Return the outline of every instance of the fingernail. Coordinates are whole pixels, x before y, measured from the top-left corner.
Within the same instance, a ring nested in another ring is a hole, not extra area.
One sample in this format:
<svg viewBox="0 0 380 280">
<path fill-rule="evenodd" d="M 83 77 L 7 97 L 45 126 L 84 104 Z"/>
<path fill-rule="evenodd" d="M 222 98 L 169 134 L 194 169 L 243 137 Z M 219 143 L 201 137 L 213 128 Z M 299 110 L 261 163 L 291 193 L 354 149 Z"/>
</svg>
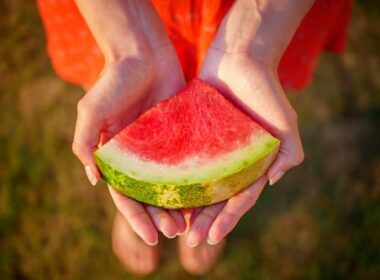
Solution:
<svg viewBox="0 0 380 280">
<path fill-rule="evenodd" d="M 195 239 L 192 237 L 193 236 L 188 234 L 186 240 L 187 243 L 189 247 L 194 247 L 198 246 L 199 242 L 198 243 L 192 239 Z"/>
<path fill-rule="evenodd" d="M 185 233 L 187 231 L 187 227 L 186 225 L 182 231 L 178 231 L 177 234 L 177 235 L 181 235 Z"/>
<path fill-rule="evenodd" d="M 175 235 L 179 236 L 183 235 L 186 231 L 186 228 L 185 230 L 181 232 L 177 232 L 177 234 Z"/>
<path fill-rule="evenodd" d="M 187 244 L 188 246 L 193 248 L 197 246 L 198 246 L 199 243 L 192 243 L 191 241 L 187 240 Z"/>
<path fill-rule="evenodd" d="M 177 233 L 171 236 L 167 235 L 165 235 L 165 236 L 170 239 L 172 239 L 176 237 L 177 237 Z"/>
<path fill-rule="evenodd" d="M 284 171 L 280 171 L 276 173 L 273 177 L 269 179 L 269 185 L 273 186 L 274 184 L 278 182 L 280 178 L 284 175 L 285 172 Z"/>
<path fill-rule="evenodd" d="M 219 241 L 217 241 L 211 240 L 208 236 L 207 241 L 207 243 L 210 245 L 215 245 L 219 243 Z"/>
<path fill-rule="evenodd" d="M 156 246 L 158 243 L 158 238 L 154 243 L 150 243 L 145 241 L 146 244 L 150 246 Z"/>
<path fill-rule="evenodd" d="M 97 179 L 90 165 L 86 165 L 85 167 L 85 171 L 88 178 L 91 184 L 91 185 L 95 186 L 98 180 Z"/>
<path fill-rule="evenodd" d="M 189 247 L 193 247 L 193 248 L 198 246 L 199 242 L 197 242 L 197 234 L 194 233 L 194 231 L 190 231 L 190 229 L 187 233 L 186 240 L 187 245 L 189 245 Z"/>
</svg>

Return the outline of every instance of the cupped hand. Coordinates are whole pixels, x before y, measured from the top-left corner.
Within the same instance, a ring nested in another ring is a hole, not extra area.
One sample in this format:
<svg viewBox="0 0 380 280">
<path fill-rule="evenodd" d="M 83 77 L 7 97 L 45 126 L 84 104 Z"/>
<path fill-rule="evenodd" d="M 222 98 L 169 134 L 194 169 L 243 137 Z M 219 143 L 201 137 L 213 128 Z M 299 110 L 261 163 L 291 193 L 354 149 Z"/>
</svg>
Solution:
<svg viewBox="0 0 380 280">
<path fill-rule="evenodd" d="M 228 52 L 222 49 L 212 47 L 208 53 L 200 77 L 215 87 L 223 93 L 239 107 L 263 126 L 281 141 L 280 149 L 277 158 L 264 176 L 263 176 L 251 186 L 227 200 L 220 203 L 195 210 L 191 218 L 191 225 L 187 233 L 188 243 L 195 245 L 207 238 L 210 244 L 215 244 L 227 235 L 235 226 L 243 215 L 254 205 L 268 180 L 271 185 L 275 184 L 288 170 L 302 162 L 304 157 L 303 150 L 298 129 L 296 113 L 287 98 L 282 88 L 277 75 L 277 64 L 258 60 L 253 54 L 245 51 Z"/>
<path fill-rule="evenodd" d="M 95 164 L 93 154 L 100 143 L 106 142 L 144 111 L 159 101 L 167 98 L 185 86 L 183 75 L 172 45 L 168 43 L 152 49 L 148 46 L 139 46 L 138 55 L 124 57 L 108 63 L 97 81 L 93 86 L 78 103 L 76 127 L 72 149 L 84 166 L 91 183 L 95 185 L 99 178 L 99 172 Z M 110 194 L 117 208 L 128 221 L 133 229 L 147 244 L 154 245 L 158 240 L 158 230 L 168 237 L 174 237 L 177 233 L 184 232 L 186 224 L 180 211 L 168 210 L 145 205 L 127 197 L 109 187 Z"/>
</svg>

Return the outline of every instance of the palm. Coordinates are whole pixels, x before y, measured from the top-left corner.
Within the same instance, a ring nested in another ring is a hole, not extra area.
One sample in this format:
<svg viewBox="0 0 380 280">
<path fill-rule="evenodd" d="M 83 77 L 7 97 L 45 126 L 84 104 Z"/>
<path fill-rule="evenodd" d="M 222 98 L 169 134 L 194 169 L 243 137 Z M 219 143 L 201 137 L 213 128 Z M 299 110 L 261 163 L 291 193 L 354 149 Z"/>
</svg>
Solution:
<svg viewBox="0 0 380 280">
<path fill-rule="evenodd" d="M 185 84 L 180 67 L 174 55 L 171 51 L 166 52 L 162 51 L 154 54 L 160 59 L 154 59 L 155 63 L 148 73 L 137 78 L 133 85 L 139 85 L 139 89 L 130 91 L 136 94 L 134 97 L 126 96 L 125 100 L 116 100 L 111 108 L 117 107 L 117 102 L 124 102 L 128 100 L 128 107 L 122 107 L 118 113 L 122 116 L 112 116 L 111 119 L 120 120 L 110 126 L 108 137 L 112 137 L 114 133 L 126 125 L 126 122 L 133 120 L 141 113 L 159 101 L 167 98 L 172 94 L 184 87 Z M 182 215 L 179 211 L 169 210 L 169 211 L 154 207 L 146 206 L 124 196 L 113 189 L 109 188 L 112 197 L 117 207 L 124 215 L 139 236 L 149 243 L 155 243 L 157 233 L 156 229 L 159 230 L 169 237 L 173 237 L 178 231 L 181 232 L 185 229 L 185 224 Z M 160 65 L 160 61 L 165 61 L 166 65 Z M 136 67 L 131 69 L 135 71 Z M 126 85 L 126 89 L 130 85 Z"/>
<path fill-rule="evenodd" d="M 167 45 L 154 52 L 148 52 L 138 60 L 128 59 L 108 65 L 96 83 L 78 104 L 78 117 L 75 137 L 85 146 L 78 150 L 82 151 L 87 148 L 93 149 L 101 143 L 106 142 L 132 121 L 140 114 L 159 101 L 168 97 L 180 89 L 184 87 L 185 83 L 180 66 L 171 45 Z M 141 204 L 117 192 L 112 188 L 108 188 L 117 208 L 128 221 L 136 233 L 148 244 L 154 244 L 157 240 L 157 229 L 169 237 L 173 237 L 178 232 L 182 232 L 185 228 L 185 223 L 182 214 L 178 211 L 171 210 L 169 211 Z M 87 131 L 86 140 L 82 135 Z M 91 126 L 91 134 L 87 128 Z"/>
<path fill-rule="evenodd" d="M 106 142 L 143 112 L 161 100 L 165 99 L 180 89 L 184 87 L 185 83 L 181 70 L 173 50 L 169 46 L 158 53 L 145 55 L 143 59 L 138 60 L 128 59 L 118 63 L 112 64 L 106 67 L 98 81 L 80 102 L 84 103 L 97 104 L 91 109 L 97 113 L 96 117 L 101 126 L 102 136 L 102 142 Z M 166 61 L 165 65 L 160 65 L 162 60 Z"/>
</svg>

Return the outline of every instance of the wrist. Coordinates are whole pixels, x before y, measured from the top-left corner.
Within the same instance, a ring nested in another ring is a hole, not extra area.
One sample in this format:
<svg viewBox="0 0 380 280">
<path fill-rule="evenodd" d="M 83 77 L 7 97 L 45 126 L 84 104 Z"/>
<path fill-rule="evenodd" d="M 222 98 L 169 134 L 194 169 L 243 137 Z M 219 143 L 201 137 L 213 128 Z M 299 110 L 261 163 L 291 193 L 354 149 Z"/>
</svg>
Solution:
<svg viewBox="0 0 380 280">
<path fill-rule="evenodd" d="M 223 21 L 213 43 L 214 47 L 230 53 L 247 53 L 257 61 L 263 63 L 278 64 L 297 27 L 312 4 L 314 0 L 265 0 L 261 1 L 245 0 L 237 0 Z"/>
<path fill-rule="evenodd" d="M 101 76 L 104 73 L 108 73 L 108 75 L 121 80 L 135 80 L 135 84 L 141 83 L 144 79 L 146 83 L 152 77 L 155 71 L 155 67 L 154 62 L 150 54 L 135 56 L 130 55 L 123 53 L 122 55 L 109 57 L 104 65 Z"/>
<path fill-rule="evenodd" d="M 279 38 L 267 38 L 263 39 L 259 32 L 253 32 L 248 36 L 244 36 L 238 32 L 227 32 L 221 28 L 210 48 L 215 51 L 233 56 L 234 57 L 240 57 L 263 66 L 267 66 L 270 67 L 277 66 L 283 54 L 284 50 L 282 44 L 278 44 Z"/>
<path fill-rule="evenodd" d="M 240 83 L 240 87 L 253 80 L 257 83 L 256 86 L 262 86 L 267 87 L 267 83 L 278 88 L 282 88 L 278 76 L 277 65 L 267 60 L 257 59 L 248 51 L 233 53 L 228 53 L 221 51 L 218 49 L 210 49 L 203 66 L 200 75 L 201 78 L 215 86 L 223 92 L 228 93 L 233 91 L 233 95 L 239 95 L 240 90 L 232 90 L 228 85 Z"/>
<path fill-rule="evenodd" d="M 211 64 L 214 69 L 220 68 L 225 69 L 239 69 L 243 68 L 251 70 L 252 69 L 257 69 L 261 73 L 269 73 L 277 75 L 278 63 L 281 57 L 276 50 L 271 51 L 260 48 L 255 48 L 248 44 L 237 44 L 236 42 L 232 45 L 221 47 L 214 44 L 210 47 L 204 65 L 208 68 Z"/>
<path fill-rule="evenodd" d="M 155 29 L 152 22 L 151 4 L 147 1 L 122 0 L 102 1 L 97 1 L 75 0 L 76 3 L 101 51 L 105 58 L 107 64 L 121 60 L 127 57 L 140 57 L 146 54 L 149 46 L 151 34 L 155 34 Z"/>
<path fill-rule="evenodd" d="M 276 44 L 263 44 L 254 37 L 250 40 L 225 40 L 225 42 L 221 44 L 214 42 L 210 49 L 211 51 L 222 53 L 243 61 L 246 60 L 252 63 L 256 64 L 260 67 L 273 68 L 277 68 L 279 62 L 283 54 L 283 50 L 279 48 Z"/>
<path fill-rule="evenodd" d="M 105 60 L 105 65 L 118 64 L 123 64 L 127 60 L 133 59 L 145 61 L 149 60 L 152 56 L 152 50 L 146 42 L 140 41 L 134 41 L 130 40 L 127 44 L 107 44 L 103 46 L 102 50 L 101 50 L 104 56 Z"/>
</svg>

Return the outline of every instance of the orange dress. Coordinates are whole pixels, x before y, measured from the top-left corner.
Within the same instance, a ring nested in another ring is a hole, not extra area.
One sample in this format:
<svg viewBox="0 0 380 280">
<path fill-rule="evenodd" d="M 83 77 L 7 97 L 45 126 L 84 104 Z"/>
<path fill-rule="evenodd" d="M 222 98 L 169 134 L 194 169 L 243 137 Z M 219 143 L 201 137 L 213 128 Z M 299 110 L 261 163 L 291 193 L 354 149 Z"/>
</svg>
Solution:
<svg viewBox="0 0 380 280">
<path fill-rule="evenodd" d="M 92 85 L 96 80 L 104 64 L 104 58 L 77 7 L 73 0 L 37 0 L 39 10 L 46 33 L 47 43 L 47 50 L 54 69 L 61 78 L 72 83 L 87 87 Z M 316 0 L 314 5 L 302 21 L 281 60 L 278 71 L 281 82 L 284 88 L 288 90 L 300 90 L 306 87 L 311 81 L 317 60 L 321 52 L 326 51 L 338 52 L 343 51 L 346 45 L 347 30 L 352 6 L 352 0 Z M 207 49 L 212 41 L 223 18 L 235 0 L 151 0 L 159 14 L 173 43 L 181 63 L 186 79 L 189 80 L 197 76 L 205 56 Z"/>
</svg>

